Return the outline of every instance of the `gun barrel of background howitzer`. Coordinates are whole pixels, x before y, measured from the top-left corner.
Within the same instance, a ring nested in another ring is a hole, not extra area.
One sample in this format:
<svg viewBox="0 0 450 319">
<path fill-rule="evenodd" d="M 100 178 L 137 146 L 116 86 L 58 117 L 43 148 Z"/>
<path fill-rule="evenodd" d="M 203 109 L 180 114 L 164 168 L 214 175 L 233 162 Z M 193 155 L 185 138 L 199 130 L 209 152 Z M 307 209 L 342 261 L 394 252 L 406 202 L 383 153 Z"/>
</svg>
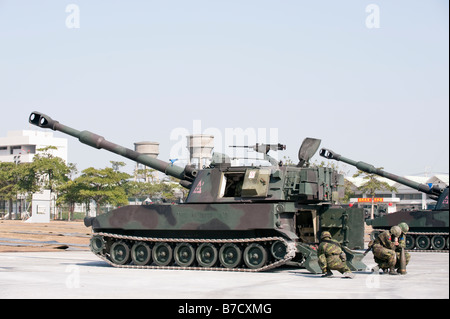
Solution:
<svg viewBox="0 0 450 319">
<path fill-rule="evenodd" d="M 430 195 L 439 196 L 442 191 L 442 189 L 431 187 L 431 189 L 428 185 L 415 182 L 411 180 L 382 170 L 374 167 L 373 165 L 360 161 L 355 161 L 345 157 L 330 150 L 324 148 L 319 151 L 320 156 L 330 159 L 343 162 L 353 166 L 362 171 L 371 174 L 375 174 L 384 177 L 422 192 Z"/>
<path fill-rule="evenodd" d="M 48 116 L 39 112 L 32 112 L 28 121 L 32 124 L 43 128 L 47 128 L 67 134 L 77 138 L 81 142 L 92 147 L 99 149 L 104 149 L 132 160 L 179 179 L 182 180 L 188 181 L 196 176 L 197 172 L 189 167 L 183 168 L 172 164 L 143 154 L 111 142 L 107 140 L 103 137 L 89 131 L 80 131 L 60 123 Z M 188 183 L 179 183 L 188 188 Z"/>
</svg>

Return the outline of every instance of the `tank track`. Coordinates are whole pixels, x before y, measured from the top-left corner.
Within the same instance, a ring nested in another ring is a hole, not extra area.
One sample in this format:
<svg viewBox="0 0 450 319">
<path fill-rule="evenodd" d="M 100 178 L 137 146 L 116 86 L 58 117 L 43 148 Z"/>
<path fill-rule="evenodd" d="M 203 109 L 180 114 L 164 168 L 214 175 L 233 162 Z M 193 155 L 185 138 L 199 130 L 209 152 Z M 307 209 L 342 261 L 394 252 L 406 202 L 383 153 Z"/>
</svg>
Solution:
<svg viewBox="0 0 450 319">
<path fill-rule="evenodd" d="M 406 250 L 409 252 L 431 252 L 448 253 L 449 251 L 448 243 L 449 233 L 443 232 L 408 232 L 408 234 L 406 235 L 414 236 L 416 241 L 418 236 L 427 236 L 430 240 L 431 241 L 434 236 L 441 236 L 446 242 L 444 245 L 444 249 L 435 249 L 432 244 L 430 241 L 430 247 L 427 249 L 418 249 L 417 244 L 416 242 L 415 245 L 414 249 Z"/>
<path fill-rule="evenodd" d="M 101 259 L 110 265 L 117 268 L 144 269 L 184 270 L 219 271 L 246 272 L 260 272 L 270 270 L 282 266 L 294 258 L 296 254 L 296 247 L 294 241 L 288 241 L 282 237 L 265 237 L 251 238 L 229 239 L 209 239 L 163 238 L 159 238 L 132 236 L 99 232 L 93 234 L 90 245 L 91 251 Z M 208 244 L 215 245 L 218 253 L 218 247 L 227 244 L 234 244 L 239 246 L 242 253 L 242 259 L 236 267 L 227 267 L 222 264 L 219 257 L 212 267 L 205 267 L 197 265 L 198 262 L 195 257 L 193 264 L 189 266 L 179 266 L 174 259 L 174 253 L 168 266 L 154 265 L 153 260 L 149 263 L 144 265 L 136 265 L 130 257 L 126 264 L 117 264 L 111 258 L 111 251 L 109 250 L 113 244 L 118 242 L 124 242 L 129 248 L 136 243 L 149 243 L 154 248 L 157 243 L 166 243 L 174 245 L 184 243 L 188 243 L 196 247 L 195 254 L 199 245 L 204 244 Z M 244 258 L 244 249 L 251 244 L 259 244 L 266 249 L 268 262 L 260 267 L 254 268 L 249 268 L 245 265 Z M 270 246 L 275 242 L 282 242 L 286 248 L 286 252 L 283 258 L 277 260 L 270 251 Z M 95 236 L 101 236 L 105 242 L 105 247 L 101 252 L 95 251 L 92 246 L 92 240 Z"/>
</svg>

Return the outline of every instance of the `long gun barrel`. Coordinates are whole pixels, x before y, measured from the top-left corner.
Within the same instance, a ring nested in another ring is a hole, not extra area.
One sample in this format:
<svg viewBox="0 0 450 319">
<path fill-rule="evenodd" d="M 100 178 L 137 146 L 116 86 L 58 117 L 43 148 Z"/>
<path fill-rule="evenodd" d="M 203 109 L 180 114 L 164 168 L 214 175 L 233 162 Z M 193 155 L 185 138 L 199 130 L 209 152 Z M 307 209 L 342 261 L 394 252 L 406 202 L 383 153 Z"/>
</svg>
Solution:
<svg viewBox="0 0 450 319">
<path fill-rule="evenodd" d="M 417 190 L 424 193 L 429 194 L 431 198 L 436 199 L 443 191 L 443 189 L 436 186 L 430 187 L 425 184 L 418 183 L 391 173 L 386 172 L 380 169 L 376 168 L 372 165 L 361 161 L 355 161 L 347 158 L 328 149 L 323 148 L 319 152 L 320 156 L 338 161 L 341 161 L 353 166 L 364 172 L 371 174 L 375 174 L 389 179 Z"/>
<path fill-rule="evenodd" d="M 183 187 L 190 188 L 197 174 L 196 170 L 190 166 L 183 168 L 172 164 L 143 154 L 108 141 L 103 137 L 89 131 L 80 131 L 62 124 L 48 116 L 39 112 L 32 112 L 29 118 L 29 122 L 32 124 L 42 128 L 47 128 L 70 135 L 76 138 L 81 142 L 92 147 L 99 149 L 104 149 L 122 156 L 164 173 L 173 177 L 180 179 L 180 183 Z"/>
</svg>

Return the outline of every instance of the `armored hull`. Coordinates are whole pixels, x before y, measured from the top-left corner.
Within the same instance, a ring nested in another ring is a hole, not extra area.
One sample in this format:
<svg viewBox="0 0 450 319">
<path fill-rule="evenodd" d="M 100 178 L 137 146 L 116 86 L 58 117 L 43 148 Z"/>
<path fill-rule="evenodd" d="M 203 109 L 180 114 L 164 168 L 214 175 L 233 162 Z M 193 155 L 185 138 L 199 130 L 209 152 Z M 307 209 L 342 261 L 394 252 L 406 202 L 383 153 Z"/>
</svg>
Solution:
<svg viewBox="0 0 450 319">
<path fill-rule="evenodd" d="M 92 251 L 114 265 L 131 267 L 162 268 L 168 269 L 191 268 L 207 270 L 219 269 L 236 271 L 267 270 L 281 265 L 295 257 L 296 249 L 294 241 L 281 231 L 276 231 L 276 224 L 289 222 L 289 219 L 279 218 L 274 213 L 276 204 L 223 204 L 171 204 L 123 207 L 92 219 L 86 219 L 85 223 L 92 226 L 94 233 L 91 243 Z"/>
</svg>

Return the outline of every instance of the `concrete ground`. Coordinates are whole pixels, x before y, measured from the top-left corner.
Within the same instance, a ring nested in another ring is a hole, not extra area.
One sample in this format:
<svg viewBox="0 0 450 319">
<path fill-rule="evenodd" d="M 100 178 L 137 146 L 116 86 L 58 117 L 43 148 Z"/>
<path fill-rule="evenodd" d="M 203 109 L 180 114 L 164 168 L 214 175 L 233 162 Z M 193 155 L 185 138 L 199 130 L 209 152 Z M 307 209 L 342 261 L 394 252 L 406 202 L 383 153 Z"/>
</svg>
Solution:
<svg viewBox="0 0 450 319">
<path fill-rule="evenodd" d="M 0 299 L 33 298 L 106 298 L 197 299 L 299 299 L 303 298 L 314 299 L 338 298 L 361 299 L 371 298 L 402 299 L 428 298 L 449 299 L 449 253 L 413 253 L 408 269 L 408 274 L 403 276 L 375 275 L 368 270 L 363 272 L 357 272 L 355 279 L 345 279 L 335 270 L 335 278 L 322 278 L 303 269 L 293 268 L 284 268 L 262 273 L 245 273 L 202 271 L 154 270 L 122 269 L 111 267 L 88 251 L 69 250 L 50 252 L 0 252 Z M 373 257 L 370 252 L 362 261 L 369 267 L 374 266 Z"/>
</svg>

